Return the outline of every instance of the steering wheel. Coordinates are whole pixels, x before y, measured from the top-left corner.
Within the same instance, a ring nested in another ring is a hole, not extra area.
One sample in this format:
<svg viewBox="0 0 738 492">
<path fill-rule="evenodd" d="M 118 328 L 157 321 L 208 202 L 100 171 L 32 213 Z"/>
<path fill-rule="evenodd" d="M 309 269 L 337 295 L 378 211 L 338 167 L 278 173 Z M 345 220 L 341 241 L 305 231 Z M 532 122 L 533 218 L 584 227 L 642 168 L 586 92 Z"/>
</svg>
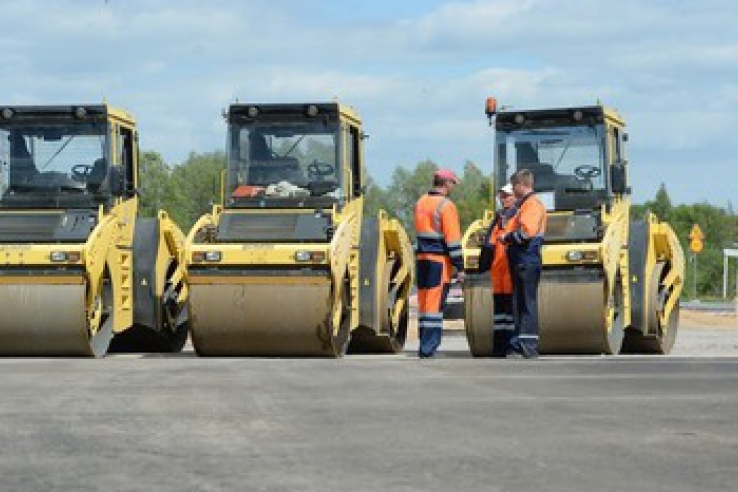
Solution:
<svg viewBox="0 0 738 492">
<path fill-rule="evenodd" d="M 93 167 L 90 165 L 83 164 L 74 165 L 71 169 L 72 178 L 78 181 L 86 181 L 88 177 L 91 173 Z"/>
<path fill-rule="evenodd" d="M 595 166 L 589 165 L 580 165 L 574 169 L 574 174 L 578 177 L 582 179 L 588 179 L 596 177 L 601 174 L 601 169 Z"/>
<path fill-rule="evenodd" d="M 330 175 L 334 173 L 335 166 L 327 163 L 319 162 L 317 160 L 307 166 L 308 173 L 311 175 L 321 177 Z"/>
</svg>

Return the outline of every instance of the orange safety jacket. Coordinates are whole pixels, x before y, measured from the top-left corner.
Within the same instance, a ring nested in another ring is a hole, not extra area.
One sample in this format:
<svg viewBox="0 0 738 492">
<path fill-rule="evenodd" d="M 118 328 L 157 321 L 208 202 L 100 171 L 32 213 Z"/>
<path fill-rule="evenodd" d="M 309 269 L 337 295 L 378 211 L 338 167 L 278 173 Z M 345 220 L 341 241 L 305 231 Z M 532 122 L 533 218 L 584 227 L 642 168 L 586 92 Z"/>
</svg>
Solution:
<svg viewBox="0 0 738 492">
<path fill-rule="evenodd" d="M 547 218 L 546 208 L 537 196 L 533 193 L 529 193 L 517 203 L 517 213 L 512 219 L 510 225 L 510 233 L 505 237 L 508 245 L 507 252 L 510 262 L 514 264 L 537 263 L 542 263 L 542 256 L 541 252 L 544 240 Z"/>
<path fill-rule="evenodd" d="M 508 258 L 505 246 L 501 242 L 501 238 L 506 234 L 512 232 L 511 226 L 513 218 L 516 212 L 516 207 L 499 211 L 493 222 L 491 231 L 488 242 L 494 249 L 493 257 L 490 275 L 494 294 L 512 294 L 512 279 L 509 266 Z"/>
<path fill-rule="evenodd" d="M 463 252 L 461 244 L 461 235 L 459 218 L 457 209 L 453 202 L 440 192 L 432 190 L 420 198 L 414 208 L 414 226 L 416 234 L 416 254 L 418 258 L 422 256 L 430 258 L 442 256 L 448 267 L 452 265 L 459 271 L 463 271 Z M 450 278 L 450 268 L 445 268 L 446 274 L 443 282 L 448 282 Z"/>
</svg>

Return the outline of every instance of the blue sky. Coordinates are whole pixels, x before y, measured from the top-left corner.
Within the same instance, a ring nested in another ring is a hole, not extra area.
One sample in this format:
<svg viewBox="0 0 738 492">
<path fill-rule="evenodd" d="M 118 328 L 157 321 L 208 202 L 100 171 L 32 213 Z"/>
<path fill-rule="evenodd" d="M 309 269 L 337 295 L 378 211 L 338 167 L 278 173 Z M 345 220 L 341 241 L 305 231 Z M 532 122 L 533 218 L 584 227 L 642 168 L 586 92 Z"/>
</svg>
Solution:
<svg viewBox="0 0 738 492">
<path fill-rule="evenodd" d="M 341 99 L 360 110 L 368 134 L 367 161 L 370 174 L 385 185 L 397 165 L 411 168 L 426 157 L 460 171 L 467 159 L 489 171 L 491 137 L 483 112 L 484 97 L 494 94 L 503 104 L 527 108 L 591 104 L 599 100 L 619 109 L 629 123 L 631 175 L 635 201 L 650 199 L 663 181 L 675 203 L 708 202 L 719 206 L 738 205 L 737 157 L 734 145 L 738 116 L 738 3 L 729 0 L 677 1 L 619 0 L 410 1 L 224 0 L 166 2 L 149 0 L 26 0 L 4 2 L 0 49 L 0 104 L 97 102 L 103 99 L 130 110 L 138 117 L 142 149 L 160 151 L 169 163 L 182 162 L 191 151 L 206 152 L 223 148 L 225 130 L 220 111 L 234 100 L 267 102 Z"/>
</svg>

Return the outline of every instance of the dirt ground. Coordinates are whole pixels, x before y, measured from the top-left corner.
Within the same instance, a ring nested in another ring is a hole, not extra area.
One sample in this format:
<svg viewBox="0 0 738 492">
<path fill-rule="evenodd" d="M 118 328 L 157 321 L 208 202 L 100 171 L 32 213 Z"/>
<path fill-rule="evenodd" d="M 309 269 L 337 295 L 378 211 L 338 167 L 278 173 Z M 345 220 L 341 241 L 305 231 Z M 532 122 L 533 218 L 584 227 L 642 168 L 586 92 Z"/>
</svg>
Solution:
<svg viewBox="0 0 738 492">
<path fill-rule="evenodd" d="M 716 313 L 703 311 L 689 310 L 682 309 L 680 313 L 680 325 L 686 328 L 693 329 L 738 330 L 738 314 L 734 312 L 732 313 Z"/>
</svg>

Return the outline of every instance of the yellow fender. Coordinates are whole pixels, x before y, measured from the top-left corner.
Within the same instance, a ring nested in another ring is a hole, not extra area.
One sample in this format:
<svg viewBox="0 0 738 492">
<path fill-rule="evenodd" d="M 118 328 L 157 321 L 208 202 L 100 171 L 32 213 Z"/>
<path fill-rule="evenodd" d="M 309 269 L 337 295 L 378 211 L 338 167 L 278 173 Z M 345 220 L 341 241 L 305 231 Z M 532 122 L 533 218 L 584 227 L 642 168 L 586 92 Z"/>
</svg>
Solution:
<svg viewBox="0 0 738 492">
<path fill-rule="evenodd" d="M 329 262 L 331 266 L 332 294 L 332 300 L 331 304 L 333 311 L 331 314 L 332 320 L 332 325 L 335 336 L 340 328 L 342 309 L 341 299 L 343 295 L 344 283 L 352 249 L 352 239 L 356 233 L 357 219 L 356 215 L 352 214 L 345 217 L 339 224 L 329 245 Z"/>
<path fill-rule="evenodd" d="M 616 285 L 616 277 L 619 273 L 621 279 L 620 286 L 622 290 L 622 307 L 623 325 L 627 327 L 630 323 L 630 296 L 627 254 L 625 247 L 628 241 L 628 226 L 627 207 L 614 207 L 614 213 L 610 217 L 611 224 L 608 228 L 602 240 L 602 263 L 607 282 L 608 293 L 608 299 L 614 298 Z M 612 324 L 612 318 L 615 313 L 613 306 L 608 306 L 608 325 Z"/>
<path fill-rule="evenodd" d="M 124 226 L 119 219 L 116 214 L 103 214 L 102 209 L 99 214 L 99 222 L 88 238 L 85 244 L 85 260 L 87 271 L 87 283 L 86 304 L 89 308 L 93 304 L 100 289 L 106 267 L 109 271 L 114 295 L 114 318 L 113 331 L 118 334 L 132 325 L 131 275 L 132 261 L 130 248 L 126 248 L 124 244 L 120 244 Z"/>
<path fill-rule="evenodd" d="M 396 219 L 389 219 L 388 215 L 385 210 L 380 210 L 378 214 L 381 246 L 379 251 L 384 251 L 386 258 L 394 260 L 399 266 L 394 277 L 395 283 L 403 286 L 397 296 L 400 300 L 397 304 L 392 314 L 392 321 L 394 327 L 400 323 L 400 318 L 408 302 L 410 289 L 415 278 L 414 263 L 414 255 L 411 242 L 402 224 Z"/>
<path fill-rule="evenodd" d="M 685 272 L 685 259 L 683 250 L 674 231 L 668 223 L 658 221 L 655 215 L 650 214 L 648 219 L 651 223 L 651 246 L 655 262 L 666 262 L 670 267 L 667 274 L 663 281 L 664 285 L 671 287 L 671 293 L 664 306 L 663 310 L 660 315 L 662 326 L 665 326 L 672 311 L 676 306 L 684 286 Z M 654 267 L 649 262 L 649 272 Z"/>
<path fill-rule="evenodd" d="M 184 281 L 185 275 L 185 237 L 181 230 L 165 211 L 161 210 L 158 215 L 162 240 L 159 247 L 165 250 L 159 253 L 173 258 L 177 261 L 178 267 L 170 280 L 176 284 L 181 284 L 182 288 L 179 295 L 179 305 L 186 303 L 189 295 L 188 284 Z M 157 273 L 158 285 L 163 285 L 166 280 L 167 269 L 168 265 L 156 265 L 160 271 Z"/>
</svg>

